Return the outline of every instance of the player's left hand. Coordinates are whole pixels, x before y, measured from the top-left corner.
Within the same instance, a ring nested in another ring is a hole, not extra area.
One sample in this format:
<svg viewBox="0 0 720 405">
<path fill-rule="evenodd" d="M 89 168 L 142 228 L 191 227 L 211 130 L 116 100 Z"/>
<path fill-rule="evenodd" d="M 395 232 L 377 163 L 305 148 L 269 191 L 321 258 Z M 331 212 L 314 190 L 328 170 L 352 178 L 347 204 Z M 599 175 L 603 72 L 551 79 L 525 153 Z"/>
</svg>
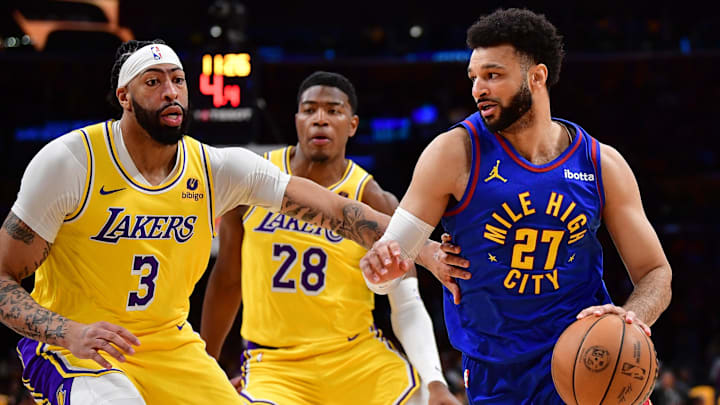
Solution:
<svg viewBox="0 0 720 405">
<path fill-rule="evenodd" d="M 628 324 L 636 324 L 645 332 L 647 336 L 651 336 L 651 329 L 640 319 L 637 316 L 633 311 L 627 311 L 622 307 L 609 304 L 598 306 L 592 306 L 583 310 L 577 315 L 577 319 L 581 319 L 590 316 L 600 316 L 609 313 L 613 313 L 623 317 Z"/>
<path fill-rule="evenodd" d="M 442 244 L 430 240 L 421 250 L 416 261 L 421 265 L 433 273 L 438 280 L 452 293 L 455 305 L 460 304 L 461 294 L 460 289 L 455 279 L 458 278 L 466 280 L 471 279 L 471 273 L 462 269 L 470 267 L 469 261 L 459 256 L 461 250 L 459 246 L 452 244 L 451 236 L 445 232 L 441 238 Z"/>
<path fill-rule="evenodd" d="M 433 381 L 428 384 L 429 398 L 428 405 L 461 405 L 461 403 L 455 398 L 446 385 L 439 381 Z"/>
</svg>

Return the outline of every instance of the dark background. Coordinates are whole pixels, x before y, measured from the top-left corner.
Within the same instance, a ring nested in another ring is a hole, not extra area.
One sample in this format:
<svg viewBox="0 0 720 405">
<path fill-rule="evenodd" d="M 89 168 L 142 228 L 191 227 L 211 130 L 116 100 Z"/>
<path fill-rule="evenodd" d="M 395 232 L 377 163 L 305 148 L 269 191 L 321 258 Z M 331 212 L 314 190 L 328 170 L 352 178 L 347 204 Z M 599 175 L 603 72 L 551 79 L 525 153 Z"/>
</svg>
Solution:
<svg viewBox="0 0 720 405">
<path fill-rule="evenodd" d="M 647 215 L 657 231 L 673 268 L 673 302 L 652 329 L 663 373 L 653 398 L 660 405 L 677 390 L 681 398 L 686 387 L 720 384 L 720 375 L 711 376 L 711 368 L 720 366 L 719 239 L 717 235 L 720 174 L 716 125 L 720 86 L 717 76 L 720 53 L 719 15 L 714 9 L 690 2 L 552 2 L 470 2 L 404 3 L 367 1 L 362 3 L 238 1 L 178 2 L 119 1 L 119 25 L 131 29 L 136 39 L 162 38 L 179 53 L 187 71 L 193 107 L 210 109 L 209 97 L 196 90 L 202 54 L 247 52 L 251 54 L 252 73 L 248 78 L 226 80 L 242 87 L 242 108 L 252 109 L 252 120 L 241 124 L 208 124 L 195 119 L 190 134 L 212 145 L 263 145 L 295 143 L 294 120 L 296 89 L 304 77 L 318 69 L 342 72 L 355 84 L 359 98 L 360 130 L 347 149 L 350 155 L 371 171 L 382 186 L 402 198 L 418 155 L 433 137 L 475 110 L 466 71 L 465 30 L 478 16 L 499 7 L 524 6 L 546 14 L 564 36 L 567 53 L 560 80 L 551 93 L 553 115 L 578 122 L 596 138 L 617 148 L 629 162 L 638 180 Z M 105 17 L 96 7 L 85 3 L 8 1 L 0 5 L 0 215 L 4 218 L 14 201 L 25 165 L 48 140 L 71 129 L 73 124 L 107 119 L 114 113 L 105 101 L 114 51 L 121 41 L 113 34 L 67 30 L 51 34 L 44 50 L 36 50 L 12 17 L 14 9 L 38 19 L 101 21 Z M 450 383 L 459 390 L 457 354 L 448 344 L 443 322 L 440 285 L 428 272 L 420 272 L 421 292 L 435 324 L 436 334 Z M 632 289 L 628 276 L 604 227 L 599 233 L 605 248 L 605 279 L 615 303 L 622 304 Z M 0 327 L 0 391 L 14 395 L 19 378 L 14 345 L 18 337 L 5 327 Z M 221 363 L 232 375 L 242 346 L 236 326 L 233 337 L 228 340 Z M 191 323 L 198 329 L 206 274 L 192 297 Z M 376 322 L 392 337 L 386 299 L 377 299 Z M 418 120 L 413 114 L 422 105 L 437 113 Z M 419 39 L 408 35 L 413 24 L 424 29 Z M 218 39 L 209 35 L 213 24 L 223 28 Z M 31 278 L 23 284 L 32 288 Z"/>
</svg>

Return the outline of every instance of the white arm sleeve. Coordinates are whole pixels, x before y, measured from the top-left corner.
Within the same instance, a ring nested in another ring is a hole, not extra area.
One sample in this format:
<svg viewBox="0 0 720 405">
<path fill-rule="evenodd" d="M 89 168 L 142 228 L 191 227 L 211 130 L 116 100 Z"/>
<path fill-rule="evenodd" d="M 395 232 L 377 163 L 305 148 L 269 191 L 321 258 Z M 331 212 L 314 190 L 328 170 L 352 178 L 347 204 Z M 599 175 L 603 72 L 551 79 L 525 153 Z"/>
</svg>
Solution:
<svg viewBox="0 0 720 405">
<path fill-rule="evenodd" d="M 434 227 L 426 223 L 401 207 L 397 207 L 391 219 L 385 232 L 379 241 L 394 240 L 399 244 L 402 258 L 407 259 L 415 260 L 420 251 L 434 229 Z M 403 277 L 376 284 L 367 279 L 363 271 L 363 277 L 369 289 L 377 294 L 383 295 L 387 294 L 394 289 L 402 281 Z"/>
<path fill-rule="evenodd" d="M 80 202 L 84 188 L 87 174 L 87 158 L 81 132 L 73 132 L 55 139 L 43 147 L 34 157 L 28 165 L 22 179 L 19 193 L 11 211 L 46 241 L 53 243 L 66 215 L 74 211 Z"/>
<path fill-rule="evenodd" d="M 267 208 L 272 211 L 279 211 L 290 176 L 268 161 L 250 150 L 239 147 L 232 147 L 220 148 L 208 146 L 207 148 L 215 187 L 216 197 L 215 204 L 217 217 L 239 205 L 256 205 Z"/>
<path fill-rule="evenodd" d="M 435 228 L 401 207 L 397 207 L 392 217 L 384 234 L 380 239 L 381 241 L 388 240 L 395 240 L 399 244 L 403 258 L 414 261 L 425 243 Z"/>
<path fill-rule="evenodd" d="M 431 319 L 418 292 L 418 281 L 416 277 L 409 277 L 402 280 L 397 287 L 390 292 L 388 296 L 391 309 L 391 320 L 393 331 L 401 343 L 412 365 L 416 368 L 424 386 L 433 381 L 439 381 L 448 386 L 442 371 Z"/>
</svg>

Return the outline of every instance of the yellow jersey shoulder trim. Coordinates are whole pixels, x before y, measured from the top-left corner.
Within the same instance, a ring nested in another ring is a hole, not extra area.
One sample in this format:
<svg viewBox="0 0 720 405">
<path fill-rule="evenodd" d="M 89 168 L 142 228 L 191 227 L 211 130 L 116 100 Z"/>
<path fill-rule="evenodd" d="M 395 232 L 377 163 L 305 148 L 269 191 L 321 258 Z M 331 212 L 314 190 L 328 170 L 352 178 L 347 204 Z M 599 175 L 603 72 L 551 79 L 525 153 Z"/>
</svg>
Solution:
<svg viewBox="0 0 720 405">
<path fill-rule="evenodd" d="M 365 189 L 368 183 L 373 179 L 372 175 L 366 172 L 363 178 L 358 184 L 356 192 L 355 197 L 356 200 L 362 202 L 362 197 L 363 199 Z"/>
<path fill-rule="evenodd" d="M 76 209 L 65 217 L 64 222 L 70 222 L 78 218 L 83 213 L 89 202 L 94 176 L 94 155 L 90 143 L 89 136 L 86 130 L 93 129 L 92 127 L 88 127 L 79 130 L 82 136 L 83 145 L 85 149 L 88 167 L 87 168 L 86 178 L 83 192 L 81 196 L 81 202 Z M 102 124 L 97 124 L 94 126 L 101 125 Z"/>
<path fill-rule="evenodd" d="M 199 149 L 200 154 L 202 158 L 203 169 L 205 173 L 208 193 L 209 222 L 210 226 L 211 234 L 213 238 L 217 236 L 215 226 L 215 203 L 214 199 L 215 195 L 214 184 L 214 180 L 212 176 L 212 169 L 208 153 L 203 143 L 188 137 L 186 140 L 190 143 L 196 143 Z"/>
</svg>

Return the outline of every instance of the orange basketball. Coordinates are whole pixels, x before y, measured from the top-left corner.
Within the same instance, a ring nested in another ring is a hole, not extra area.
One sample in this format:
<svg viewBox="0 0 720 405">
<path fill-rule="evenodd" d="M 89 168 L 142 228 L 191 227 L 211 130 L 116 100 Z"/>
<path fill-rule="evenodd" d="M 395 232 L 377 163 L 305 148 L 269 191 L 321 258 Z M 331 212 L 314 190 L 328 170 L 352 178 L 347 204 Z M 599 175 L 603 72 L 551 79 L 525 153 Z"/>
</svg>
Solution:
<svg viewBox="0 0 720 405">
<path fill-rule="evenodd" d="M 600 316 L 591 316 L 575 321 L 565 329 L 554 346 L 552 361 L 552 377 L 557 391 L 565 403 L 572 405 L 626 405 L 643 404 L 652 391 L 657 375 L 657 358 L 653 343 L 638 325 L 626 323 L 620 316 L 613 314 L 607 314 Z"/>
</svg>

